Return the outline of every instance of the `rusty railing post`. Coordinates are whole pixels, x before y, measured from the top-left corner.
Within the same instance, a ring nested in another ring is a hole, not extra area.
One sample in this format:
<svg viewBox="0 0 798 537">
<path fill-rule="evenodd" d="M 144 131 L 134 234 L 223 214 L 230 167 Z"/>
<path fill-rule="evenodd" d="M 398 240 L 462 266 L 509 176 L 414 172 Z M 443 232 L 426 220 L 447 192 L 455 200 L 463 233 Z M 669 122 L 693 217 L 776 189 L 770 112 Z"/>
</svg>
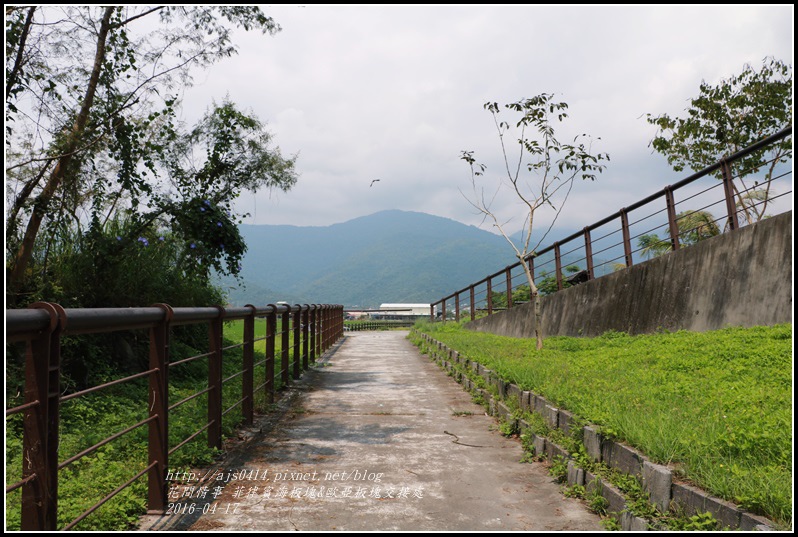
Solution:
<svg viewBox="0 0 798 537">
<path fill-rule="evenodd" d="M 23 429 L 23 460 L 22 479 L 36 476 L 22 486 L 22 497 L 21 530 L 26 531 L 55 531 L 57 523 L 58 484 L 59 401 L 60 395 L 60 335 L 66 323 L 64 308 L 56 304 L 37 302 L 28 308 L 45 310 L 51 316 L 47 331 L 29 340 L 26 345 L 25 403 L 39 403 L 24 410 Z"/>
<path fill-rule="evenodd" d="M 734 230 L 738 228 L 737 214 L 734 198 L 733 180 L 731 170 L 725 158 L 721 160 L 721 168 L 727 212 L 727 226 L 729 230 Z"/>
<path fill-rule="evenodd" d="M 506 268 L 506 276 L 507 298 L 507 308 L 508 310 L 513 307 L 512 292 L 512 286 L 511 269 L 508 265 Z"/>
<path fill-rule="evenodd" d="M 249 304 L 244 307 L 250 308 L 251 314 L 244 319 L 243 344 L 243 364 L 242 387 L 242 414 L 246 424 L 251 425 L 254 420 L 254 350 L 255 328 L 255 316 L 257 308 L 253 305 Z"/>
<path fill-rule="evenodd" d="M 331 323 L 330 306 L 326 304 L 321 307 L 322 309 L 322 346 L 320 356 L 324 354 L 330 346 L 330 327 Z"/>
<path fill-rule="evenodd" d="M 208 444 L 209 448 L 221 449 L 222 443 L 222 364 L 223 320 L 225 313 L 224 307 L 216 306 L 219 315 L 209 321 L 209 346 L 208 367 L 208 386 L 210 390 L 208 394 Z"/>
<path fill-rule="evenodd" d="M 148 461 L 150 465 L 157 463 L 148 471 L 148 513 L 153 514 L 164 514 L 167 508 L 169 483 L 167 479 L 169 446 L 168 385 L 168 374 L 170 331 L 170 325 L 173 315 L 173 309 L 167 304 L 154 304 L 163 311 L 163 319 L 149 329 L 149 369 L 154 370 L 149 376 L 149 418 L 156 418 L 148 423 Z"/>
<path fill-rule="evenodd" d="M 585 251 L 586 261 L 586 266 L 588 274 L 588 279 L 593 281 L 594 277 L 594 271 L 592 251 L 592 243 L 591 239 L 590 228 L 586 226 L 584 229 Z"/>
<path fill-rule="evenodd" d="M 343 306 L 339 305 L 333 306 L 333 313 L 335 321 L 335 328 L 333 340 L 333 343 L 335 343 L 339 340 L 343 333 Z"/>
<path fill-rule="evenodd" d="M 318 320 L 319 322 L 318 348 L 318 355 L 319 359 L 322 358 L 326 349 L 326 338 L 325 338 L 327 326 L 326 305 L 323 304 L 318 307 L 320 307 Z"/>
<path fill-rule="evenodd" d="M 319 304 L 317 305 L 316 328 L 316 336 L 315 340 L 316 344 L 316 357 L 318 361 L 323 355 L 323 335 L 324 317 L 323 305 Z"/>
<path fill-rule="evenodd" d="M 317 304 L 310 304 L 309 339 L 309 343 L 310 353 L 309 357 L 310 363 L 315 363 L 316 359 L 316 347 L 317 313 Z"/>
<path fill-rule="evenodd" d="M 332 342 L 334 344 L 338 341 L 342 334 L 343 320 L 343 306 L 337 305 L 332 307 L 332 313 L 334 321 L 334 326 Z"/>
<path fill-rule="evenodd" d="M 624 208 L 620 210 L 623 242 L 626 267 L 631 267 L 633 263 L 632 256 L 632 251 L 629 228 L 628 217 L 626 209 Z"/>
<path fill-rule="evenodd" d="M 469 288 L 469 293 L 470 319 L 471 321 L 475 320 L 475 290 L 473 284 Z"/>
<path fill-rule="evenodd" d="M 664 188 L 665 194 L 669 231 L 671 242 L 671 247 L 672 251 L 678 250 L 680 246 L 678 225 L 676 219 L 675 205 L 672 187 L 669 185 Z"/>
<path fill-rule="evenodd" d="M 305 304 L 303 307 L 302 316 L 302 342 L 303 348 L 302 352 L 303 356 L 303 369 L 306 370 L 309 368 L 309 342 L 308 338 L 309 330 L 309 305 Z"/>
<path fill-rule="evenodd" d="M 290 382 L 290 343 L 289 339 L 290 333 L 290 307 L 286 305 L 286 311 L 281 314 L 281 376 L 282 386 L 285 387 Z"/>
<path fill-rule="evenodd" d="M 486 281 L 487 287 L 487 305 L 488 315 L 491 315 L 493 312 L 493 305 L 492 288 L 492 284 L 490 276 Z"/>
<path fill-rule="evenodd" d="M 460 300 L 459 291 L 455 296 L 455 321 L 458 322 L 460 321 Z"/>
<path fill-rule="evenodd" d="M 316 359 L 319 360 L 323 355 L 323 332 L 324 316 L 323 305 L 317 303 L 316 327 L 315 325 L 316 333 L 315 341 L 316 345 Z"/>
<path fill-rule="evenodd" d="M 275 304 L 269 304 L 270 311 L 267 315 L 266 338 L 265 376 L 266 403 L 273 404 L 275 399 L 275 350 L 276 328 L 277 321 L 276 308 Z"/>
<path fill-rule="evenodd" d="M 556 276 L 557 290 L 559 291 L 563 289 L 562 268 L 560 249 L 560 243 L 555 241 L 554 245 L 555 259 L 555 270 Z"/>
<path fill-rule="evenodd" d="M 435 322 L 435 313 L 434 315 L 435 307 L 435 303 L 431 303 L 430 306 L 430 322 L 433 323 Z"/>
<path fill-rule="evenodd" d="M 292 318 L 293 328 L 293 352 L 294 356 L 293 371 L 293 378 L 298 379 L 301 374 L 301 355 L 300 351 L 301 347 L 301 305 L 295 304 L 296 310 L 293 314 Z"/>
</svg>

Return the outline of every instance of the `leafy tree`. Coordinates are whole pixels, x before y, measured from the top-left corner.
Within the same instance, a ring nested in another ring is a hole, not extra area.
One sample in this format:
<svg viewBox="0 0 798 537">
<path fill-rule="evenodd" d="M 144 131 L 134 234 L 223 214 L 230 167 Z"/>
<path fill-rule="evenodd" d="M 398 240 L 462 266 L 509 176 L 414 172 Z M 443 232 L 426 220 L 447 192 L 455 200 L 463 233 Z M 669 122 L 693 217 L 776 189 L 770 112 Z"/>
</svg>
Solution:
<svg viewBox="0 0 798 537">
<path fill-rule="evenodd" d="M 662 239 L 655 232 L 650 234 L 644 234 L 639 237 L 637 243 L 641 254 L 644 258 L 649 259 L 663 254 L 671 250 L 671 245 L 670 241 Z M 626 268 L 626 264 L 620 264 L 620 268 Z"/>
<path fill-rule="evenodd" d="M 528 302 L 530 297 L 529 287 L 526 285 L 522 285 L 512 290 L 512 296 L 513 304 Z M 493 307 L 499 309 L 503 309 L 507 308 L 507 292 L 493 291 L 491 295 L 492 303 Z"/>
<path fill-rule="evenodd" d="M 556 276 L 544 270 L 540 275 L 540 279 L 537 284 L 538 292 L 540 296 L 546 296 L 554 293 L 558 291 L 558 286 Z M 512 296 L 513 304 L 528 302 L 531 296 L 529 285 L 521 285 L 512 290 Z M 494 307 L 499 308 L 507 308 L 507 293 L 495 291 L 492 294 L 492 302 Z M 580 267 L 576 265 L 569 265 L 563 268 L 564 273 L 575 274 L 581 271 Z M 574 286 L 571 282 L 564 278 L 562 285 L 563 289 Z"/>
<path fill-rule="evenodd" d="M 679 231 L 680 243 L 687 245 L 692 245 L 702 240 L 719 235 L 721 231 L 714 216 L 709 211 L 699 210 L 697 211 L 684 211 L 677 214 L 676 221 Z"/>
<path fill-rule="evenodd" d="M 501 110 L 496 102 L 487 102 L 484 107 L 493 117 L 500 143 L 504 166 L 492 196 L 486 197 L 484 185 L 478 184 L 485 176 L 486 166 L 477 162 L 472 151 L 461 151 L 461 158 L 470 166 L 471 174 L 472 197 L 464 196 L 473 207 L 486 219 L 490 219 L 512 248 L 524 269 L 531 292 L 530 299 L 535 302 L 536 338 L 538 350 L 543 346 L 539 292 L 526 261 L 545 238 L 548 232 L 544 233 L 536 246 L 530 243 L 537 211 L 547 206 L 556 212 L 549 231 L 560 213 L 577 178 L 593 180 L 606 166 L 601 162 L 610 159 L 606 153 L 592 153 L 590 138 L 584 134 L 576 137 L 572 143 L 561 143 L 555 136 L 555 125 L 567 118 L 567 103 L 555 101 L 553 94 L 544 94 L 505 105 L 506 109 L 518 115 L 512 124 L 500 118 Z M 496 194 L 503 186 L 507 186 L 523 204 L 526 210 L 522 232 L 522 245 L 515 245 L 491 206 Z M 518 156 L 511 155 L 504 137 L 512 133 L 518 145 Z M 532 131 L 534 137 L 529 137 L 528 131 Z"/>
<path fill-rule="evenodd" d="M 723 158 L 743 149 L 764 138 L 792 125 L 792 66 L 773 58 L 765 58 L 759 71 L 746 63 L 741 74 L 722 80 L 716 87 L 702 81 L 699 90 L 699 96 L 692 100 L 685 117 L 679 118 L 664 114 L 656 116 L 648 113 L 647 122 L 658 127 L 658 131 L 650 145 L 658 152 L 666 156 L 670 165 L 678 172 L 688 167 L 697 171 L 716 163 Z M 749 223 L 760 220 L 765 214 L 770 196 L 774 168 L 780 162 L 785 162 L 791 157 L 792 145 L 790 137 L 767 148 L 753 153 L 736 163 L 733 172 L 735 178 L 734 189 L 739 217 Z M 752 185 L 746 183 L 745 176 L 759 172 L 762 167 L 766 170 L 762 179 L 755 179 Z"/>
<path fill-rule="evenodd" d="M 177 86 L 189 84 L 191 67 L 205 66 L 236 51 L 230 40 L 233 26 L 275 33 L 280 28 L 257 8 L 242 7 L 118 6 L 68 6 L 58 7 L 7 8 L 6 83 L 7 172 L 11 172 L 13 199 L 6 226 L 11 264 L 11 283 L 23 281 L 42 225 L 63 226 L 65 221 L 81 222 L 80 210 L 93 186 L 89 179 L 96 174 L 116 174 L 121 188 L 130 194 L 130 202 L 135 205 L 139 194 L 150 189 L 144 178 L 154 172 L 154 158 L 162 148 L 160 133 L 168 138 L 171 124 L 162 118 L 173 115 L 175 99 L 167 94 Z M 146 20 L 159 17 L 157 28 L 148 32 Z"/>
<path fill-rule="evenodd" d="M 231 40 L 234 27 L 274 34 L 280 27 L 255 6 L 66 6 L 58 7 L 6 7 L 6 166 L 8 206 L 6 221 L 8 288 L 12 293 L 32 292 L 31 276 L 45 274 L 49 252 L 74 235 L 96 236 L 116 215 L 125 214 L 133 239 L 168 225 L 187 240 L 203 240 L 204 255 L 197 258 L 203 265 L 234 272 L 244 244 L 237 243 L 230 203 L 243 190 L 267 187 L 289 188 L 295 182 L 294 159 L 286 159 L 267 147 L 268 135 L 255 118 L 236 110 L 229 102 L 217 107 L 193 130 L 185 134 L 175 120 L 178 103 L 173 93 L 191 83 L 192 68 L 205 67 L 237 51 Z M 198 211 L 207 200 L 215 219 L 206 225 L 189 217 L 192 207 Z M 191 169 L 189 152 L 207 148 L 202 169 Z M 172 179 L 169 189 L 161 186 L 164 175 Z"/>
<path fill-rule="evenodd" d="M 539 293 L 542 296 L 550 295 L 558 291 L 558 287 L 557 283 L 556 274 L 551 274 L 545 271 L 541 273 L 541 280 L 538 284 Z M 581 269 L 576 265 L 570 265 L 563 268 L 564 272 L 571 274 L 577 274 Z M 564 278 L 562 284 L 563 289 L 571 287 L 573 284 Z"/>
<path fill-rule="evenodd" d="M 262 188 L 289 190 L 297 181 L 295 166 L 296 156 L 283 158 L 278 148 L 272 148 L 272 136 L 255 116 L 241 112 L 231 103 L 226 101 L 219 105 L 215 105 L 190 132 L 176 138 L 164 151 L 162 165 L 169 180 L 172 190 L 154 196 L 153 203 L 158 209 L 147 217 L 166 215 L 171 219 L 172 230 L 183 238 L 198 267 L 211 268 L 222 274 L 237 274 L 246 246 L 239 233 L 233 210 L 233 203 L 243 191 L 255 192 Z"/>
<path fill-rule="evenodd" d="M 680 244 L 688 246 L 695 244 L 700 241 L 720 234 L 721 230 L 712 214 L 707 211 L 700 210 L 698 211 L 683 211 L 676 215 L 676 222 L 679 233 Z M 650 259 L 671 251 L 672 247 L 670 240 L 661 238 L 655 233 L 641 235 L 638 239 L 638 246 L 643 257 Z M 667 228 L 662 233 L 668 233 Z"/>
</svg>

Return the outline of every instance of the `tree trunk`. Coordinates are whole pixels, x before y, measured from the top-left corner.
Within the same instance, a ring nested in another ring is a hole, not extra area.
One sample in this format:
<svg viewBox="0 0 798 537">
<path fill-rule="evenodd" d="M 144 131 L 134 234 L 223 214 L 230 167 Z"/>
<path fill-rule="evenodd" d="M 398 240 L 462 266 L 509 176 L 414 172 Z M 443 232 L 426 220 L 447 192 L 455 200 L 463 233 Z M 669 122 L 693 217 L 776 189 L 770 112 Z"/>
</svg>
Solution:
<svg viewBox="0 0 798 537">
<path fill-rule="evenodd" d="M 542 324 L 542 318 L 540 302 L 540 297 L 538 289 L 534 282 L 534 279 L 529 267 L 528 263 L 524 256 L 520 256 L 519 259 L 524 270 L 530 289 L 530 299 L 534 301 L 535 332 L 536 340 L 536 346 L 537 350 L 541 350 L 543 347 Z"/>
<path fill-rule="evenodd" d="M 106 42 L 111 24 L 110 19 L 116 7 L 106 7 L 103 16 L 98 34 L 96 50 L 93 67 L 84 98 L 65 147 L 61 152 L 63 156 L 59 158 L 47 182 L 42 191 L 37 197 L 22 241 L 15 256 L 10 275 L 10 286 L 12 290 L 19 290 L 24 280 L 26 270 L 31 260 L 35 241 L 43 220 L 47 214 L 49 206 L 57 190 L 66 177 L 67 171 L 75 151 L 79 146 L 82 135 L 85 130 L 93 103 L 106 51 Z"/>
<path fill-rule="evenodd" d="M 18 77 L 22 70 L 23 57 L 26 44 L 36 7 L 35 6 L 29 8 L 19 41 L 15 61 L 11 71 L 7 78 L 5 96 L 7 102 L 15 85 L 16 85 Z"/>
</svg>

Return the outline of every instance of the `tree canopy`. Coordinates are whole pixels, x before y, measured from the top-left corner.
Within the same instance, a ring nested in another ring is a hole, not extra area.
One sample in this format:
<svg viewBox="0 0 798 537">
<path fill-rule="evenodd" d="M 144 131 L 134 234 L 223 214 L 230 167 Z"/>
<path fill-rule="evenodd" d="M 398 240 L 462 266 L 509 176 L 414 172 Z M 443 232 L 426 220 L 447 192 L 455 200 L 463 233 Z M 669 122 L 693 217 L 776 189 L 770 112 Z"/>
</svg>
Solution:
<svg viewBox="0 0 798 537">
<path fill-rule="evenodd" d="M 250 112 L 241 111 L 230 101 L 212 105 L 205 116 L 190 129 L 177 120 L 182 90 L 191 84 L 192 73 L 236 52 L 232 39 L 235 28 L 274 34 L 281 28 L 256 6 L 142 6 L 116 6 L 6 7 L 6 191 L 7 289 L 14 295 L 41 299 L 36 290 L 52 265 L 51 254 L 71 242 L 90 249 L 112 224 L 126 231 L 112 250 L 122 257 L 125 248 L 159 237 L 180 242 L 187 265 L 207 276 L 211 269 L 235 274 L 245 246 L 237 230 L 232 201 L 243 192 L 265 188 L 290 189 L 296 181 L 295 157 L 283 158 L 263 124 Z"/>
<path fill-rule="evenodd" d="M 677 213 L 676 220 L 680 244 L 687 246 L 695 244 L 700 241 L 719 235 L 721 231 L 718 221 L 710 212 L 703 210 L 688 211 Z M 670 239 L 662 239 L 656 233 L 642 234 L 638 239 L 637 244 L 643 257 L 649 259 L 671 251 L 673 247 Z M 664 234 L 668 232 L 666 227 Z"/>
<path fill-rule="evenodd" d="M 647 114 L 647 122 L 659 128 L 650 145 L 656 151 L 664 155 L 674 170 L 681 171 L 687 168 L 699 171 L 793 124 L 792 89 L 793 83 L 792 66 L 774 58 L 765 58 L 759 71 L 746 63 L 741 73 L 722 80 L 717 85 L 701 82 L 698 97 L 692 99 L 684 117 L 672 117 L 667 114 L 655 115 Z M 750 154 L 736 163 L 734 189 L 741 218 L 751 222 L 761 219 L 765 214 L 770 196 L 772 173 L 777 163 L 784 162 L 791 156 L 792 144 L 790 137 L 767 148 Z M 745 176 L 757 173 L 762 167 L 765 171 L 764 176 L 748 181 Z"/>
</svg>

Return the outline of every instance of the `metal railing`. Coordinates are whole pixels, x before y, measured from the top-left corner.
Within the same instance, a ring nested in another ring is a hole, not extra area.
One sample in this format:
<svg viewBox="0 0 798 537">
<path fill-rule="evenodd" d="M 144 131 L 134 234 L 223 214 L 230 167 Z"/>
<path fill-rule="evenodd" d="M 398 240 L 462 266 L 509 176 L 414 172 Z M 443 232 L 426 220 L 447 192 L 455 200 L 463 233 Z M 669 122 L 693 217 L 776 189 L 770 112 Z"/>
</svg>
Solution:
<svg viewBox="0 0 798 537">
<path fill-rule="evenodd" d="M 699 228 L 685 229 L 678 224 L 696 212 L 710 212 L 713 207 L 719 206 L 721 215 L 712 221 L 722 233 L 741 227 L 740 216 L 746 211 L 735 203 L 735 197 L 752 199 L 748 209 L 770 203 L 791 195 L 792 161 L 791 151 L 759 166 L 753 170 L 732 171 L 731 165 L 758 151 L 766 149 L 791 136 L 791 126 L 635 203 L 549 246 L 528 255 L 525 260 L 538 288 L 543 284 L 553 293 L 576 283 L 594 279 L 612 271 L 629 267 L 651 255 L 651 250 L 641 246 L 633 249 L 633 241 L 663 229 L 664 237 L 658 241 L 672 251 L 690 242 L 690 234 L 700 232 Z M 523 287 L 529 296 L 527 278 L 520 261 L 430 304 L 430 320 L 453 318 L 458 322 L 465 313 L 472 321 L 479 315 L 488 315 L 514 307 L 513 291 Z M 755 201 L 759 183 L 754 179 L 754 187 L 735 190 L 735 180 L 754 174 L 764 167 L 771 167 L 770 184 L 787 185 L 781 192 L 769 195 L 765 200 Z M 564 270 L 572 267 L 575 273 L 569 280 Z M 720 173 L 722 180 L 718 181 L 713 174 Z M 599 259 L 603 255 L 615 256 L 608 259 Z M 503 302 L 500 306 L 494 303 L 498 298 Z"/>
<path fill-rule="evenodd" d="M 392 319 L 390 320 L 365 320 L 361 321 L 357 320 L 353 321 L 344 321 L 344 331 L 375 331 L 412 328 L 415 324 L 415 319 L 399 320 Z"/>
<path fill-rule="evenodd" d="M 264 395 L 268 403 L 274 402 L 276 377 L 284 384 L 295 379 L 343 335 L 343 305 L 279 305 L 235 307 L 175 308 L 162 304 L 143 308 L 69 309 L 50 303 L 35 303 L 27 309 L 6 310 L 6 341 L 25 343 L 25 374 L 24 403 L 6 410 L 6 417 L 23 414 L 23 458 L 22 479 L 6 486 L 6 494 L 21 488 L 22 503 L 21 530 L 57 530 L 59 472 L 102 447 L 144 426 L 148 429 L 147 465 L 61 529 L 71 529 L 97 509 L 143 476 L 147 476 L 149 512 L 163 513 L 168 503 L 168 463 L 171 455 L 206 431 L 209 448 L 222 448 L 222 418 L 240 405 L 243 423 L 253 423 L 255 395 Z M 149 334 L 149 367 L 145 371 L 66 395 L 61 392 L 61 341 L 66 336 L 114 332 L 146 329 Z M 59 462 L 59 418 L 61 405 L 70 400 L 137 379 L 148 379 L 147 418 L 142 420 Z M 169 372 L 175 367 L 207 358 L 207 386 L 170 406 L 169 395 Z M 207 397 L 207 420 L 199 429 L 170 447 L 169 413 L 182 405 L 201 396 Z M 208 325 L 208 352 L 170 362 L 170 339 L 173 326 Z M 243 343 L 223 347 L 224 322 L 240 319 L 244 324 Z M 242 346 L 242 368 L 223 379 L 223 351 Z M 238 378 L 241 382 L 239 399 L 227 408 L 223 408 L 222 387 Z M 265 341 L 265 357 L 255 363 L 255 342 Z M 265 336 L 256 338 L 256 318 L 266 318 Z M 255 386 L 256 367 L 265 370 L 263 382 Z M 280 353 L 276 354 L 276 341 L 280 339 Z"/>
</svg>

